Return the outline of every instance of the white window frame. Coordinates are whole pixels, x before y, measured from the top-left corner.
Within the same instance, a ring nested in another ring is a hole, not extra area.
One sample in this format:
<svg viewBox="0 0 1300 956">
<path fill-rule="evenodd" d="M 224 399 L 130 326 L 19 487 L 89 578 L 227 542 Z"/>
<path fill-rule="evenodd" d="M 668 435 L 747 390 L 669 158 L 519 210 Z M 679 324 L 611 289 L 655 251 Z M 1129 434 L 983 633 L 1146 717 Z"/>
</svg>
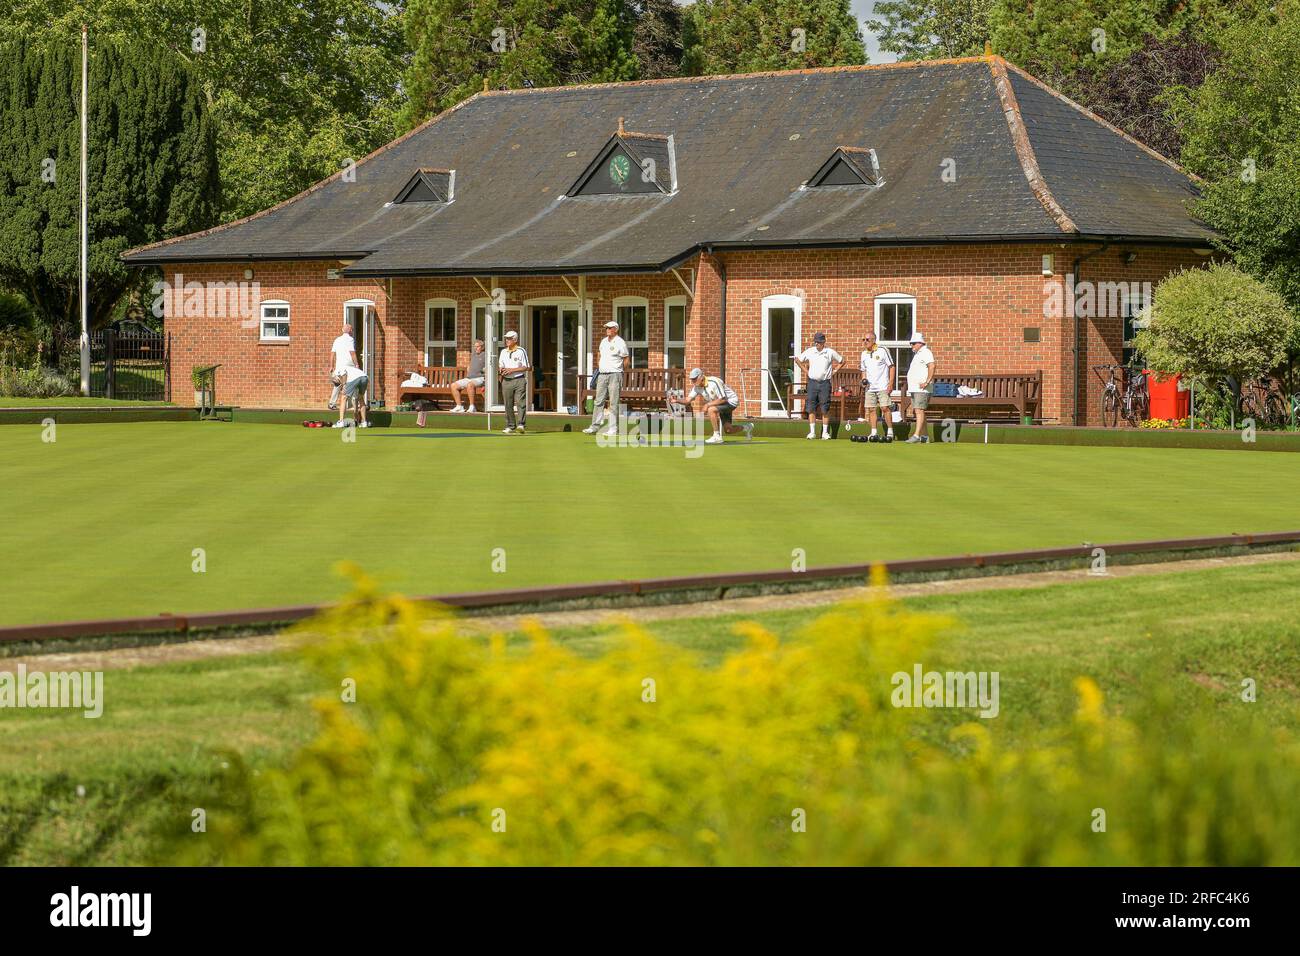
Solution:
<svg viewBox="0 0 1300 956">
<path fill-rule="evenodd" d="M 426 365 L 433 367 L 429 361 L 430 350 L 434 348 L 459 350 L 455 336 L 458 332 L 458 326 L 459 318 L 457 301 L 449 298 L 432 298 L 426 300 L 424 306 L 424 342 L 423 357 Z M 445 309 L 450 308 L 453 312 L 453 339 L 431 339 L 431 320 L 430 313 L 434 308 Z"/>
<path fill-rule="evenodd" d="M 290 341 L 292 327 L 292 312 L 290 303 L 284 300 L 273 299 L 259 302 L 259 341 L 266 342 L 286 342 Z M 266 326 L 268 321 L 276 323 L 282 322 L 290 328 L 290 334 L 282 335 L 266 335 Z M 283 318 L 275 317 L 268 318 L 267 313 L 268 308 L 284 308 L 285 314 Z"/>
<path fill-rule="evenodd" d="M 636 349 L 640 348 L 646 351 L 646 367 L 649 366 L 649 299 L 642 296 L 621 296 L 615 298 L 611 304 L 611 314 L 614 320 L 619 323 L 619 335 L 623 337 L 627 345 L 630 356 L 634 356 Z M 637 308 L 644 308 L 646 317 L 645 326 L 645 335 L 643 339 L 634 340 L 629 337 L 630 327 L 619 316 L 619 309 L 624 308 Z M 631 367 L 637 367 L 634 359 L 630 358 Z"/>
<path fill-rule="evenodd" d="M 680 348 L 683 354 L 683 365 L 685 364 L 686 336 L 686 327 L 689 320 L 689 298 L 684 295 L 665 297 L 664 304 L 664 368 L 671 368 L 669 353 L 671 349 Z M 683 338 L 679 340 L 671 339 L 670 309 L 681 306 L 683 310 Z"/>
<path fill-rule="evenodd" d="M 896 373 L 894 395 L 900 395 L 906 384 L 906 373 L 903 364 L 897 361 L 896 350 L 902 350 L 898 354 L 910 351 L 910 341 L 881 338 L 881 305 L 894 305 L 907 304 L 911 306 L 913 333 L 919 328 L 919 321 L 916 296 L 903 293 L 885 293 L 874 297 L 873 313 L 874 319 L 873 328 L 878 344 L 890 350 L 891 356 L 895 358 Z"/>
<path fill-rule="evenodd" d="M 790 308 L 794 315 L 794 346 L 797 350 L 802 344 L 802 323 L 803 299 L 799 296 L 783 294 L 765 296 L 760 303 L 761 328 L 760 379 L 761 413 L 762 417 L 797 417 L 793 409 L 783 409 L 784 397 L 780 398 L 775 408 L 768 399 L 768 386 L 775 381 L 775 370 L 769 368 L 767 363 L 771 348 L 770 321 L 769 314 L 772 309 Z M 791 364 L 791 381 L 796 386 L 802 383 L 802 369 L 795 357 L 785 357 Z"/>
</svg>

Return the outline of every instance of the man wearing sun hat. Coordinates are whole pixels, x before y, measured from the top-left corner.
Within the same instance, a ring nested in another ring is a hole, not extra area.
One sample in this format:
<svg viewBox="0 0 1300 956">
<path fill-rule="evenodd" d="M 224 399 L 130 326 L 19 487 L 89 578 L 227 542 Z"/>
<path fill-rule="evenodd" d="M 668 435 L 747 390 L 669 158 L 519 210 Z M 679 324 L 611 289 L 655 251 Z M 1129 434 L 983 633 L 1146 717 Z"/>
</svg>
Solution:
<svg viewBox="0 0 1300 956">
<path fill-rule="evenodd" d="M 617 435 L 619 407 L 624 370 L 630 359 L 630 352 L 626 343 L 619 334 L 619 324 L 612 320 L 605 324 L 605 336 L 599 343 L 599 355 L 592 423 L 584 430 L 584 434 L 593 434 L 599 430 L 604 420 L 604 404 L 608 399 L 611 421 L 605 434 L 609 436 Z"/>
<path fill-rule="evenodd" d="M 925 425 L 926 413 L 933 387 L 935 363 L 934 356 L 921 332 L 916 330 L 909 340 L 913 353 L 907 374 L 909 399 L 912 407 L 915 411 L 916 425 L 914 433 L 907 439 L 907 443 L 928 443 L 929 439 Z"/>
</svg>

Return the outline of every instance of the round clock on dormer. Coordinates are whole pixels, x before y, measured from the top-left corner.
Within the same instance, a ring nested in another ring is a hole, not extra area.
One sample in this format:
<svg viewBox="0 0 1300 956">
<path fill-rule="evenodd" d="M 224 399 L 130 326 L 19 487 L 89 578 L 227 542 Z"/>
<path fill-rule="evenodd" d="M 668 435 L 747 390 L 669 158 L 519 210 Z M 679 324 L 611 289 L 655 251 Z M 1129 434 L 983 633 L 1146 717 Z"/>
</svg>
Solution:
<svg viewBox="0 0 1300 956">
<path fill-rule="evenodd" d="M 626 182 L 630 174 L 630 163 L 626 155 L 619 154 L 611 158 L 608 167 L 609 175 L 612 182 L 618 185 L 621 185 Z"/>
</svg>

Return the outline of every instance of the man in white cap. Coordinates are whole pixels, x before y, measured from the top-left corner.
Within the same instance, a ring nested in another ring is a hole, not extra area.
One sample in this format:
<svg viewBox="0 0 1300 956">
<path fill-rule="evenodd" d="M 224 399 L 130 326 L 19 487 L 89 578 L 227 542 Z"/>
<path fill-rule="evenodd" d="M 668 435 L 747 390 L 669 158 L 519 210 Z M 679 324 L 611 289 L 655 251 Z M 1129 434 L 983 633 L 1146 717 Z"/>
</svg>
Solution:
<svg viewBox="0 0 1300 956">
<path fill-rule="evenodd" d="M 907 443 L 928 443 L 929 439 L 925 425 L 926 415 L 934 381 L 935 359 L 921 332 L 915 331 L 911 337 L 910 344 L 913 353 L 907 374 L 909 399 L 915 412 L 916 426 L 914 433 L 907 439 Z"/>
<path fill-rule="evenodd" d="M 746 422 L 741 426 L 734 426 L 732 416 L 739 403 L 738 394 L 719 377 L 707 375 L 701 368 L 691 369 L 689 377 L 693 387 L 684 397 L 683 402 L 693 407 L 697 416 L 707 415 L 713 427 L 713 434 L 704 444 L 719 444 L 724 442 L 723 433 L 731 433 L 743 428 L 747 441 L 752 439 L 753 423 Z"/>
<path fill-rule="evenodd" d="M 610 437 L 618 434 L 617 421 L 624 370 L 630 361 L 630 352 L 626 343 L 619 334 L 619 327 L 616 321 L 611 320 L 605 324 L 605 336 L 599 343 L 599 356 L 597 372 L 596 392 L 591 425 L 582 431 L 586 434 L 593 434 L 599 430 L 604 420 L 604 404 L 608 399 L 611 421 L 605 434 Z"/>
<path fill-rule="evenodd" d="M 527 377 L 531 367 L 527 353 L 518 343 L 518 332 L 508 330 L 504 337 L 505 347 L 497 358 L 498 372 L 502 382 L 502 399 L 504 404 L 507 424 L 503 430 L 505 434 L 524 434 L 527 409 Z"/>
</svg>

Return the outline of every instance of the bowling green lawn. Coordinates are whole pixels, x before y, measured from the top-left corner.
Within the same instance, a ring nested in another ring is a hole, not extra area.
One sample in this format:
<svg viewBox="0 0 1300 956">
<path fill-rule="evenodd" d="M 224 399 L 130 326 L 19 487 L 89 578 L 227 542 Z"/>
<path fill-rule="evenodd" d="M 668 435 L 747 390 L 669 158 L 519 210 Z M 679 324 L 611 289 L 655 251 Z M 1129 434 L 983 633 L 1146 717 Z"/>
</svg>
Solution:
<svg viewBox="0 0 1300 956">
<path fill-rule="evenodd" d="M 349 590 L 338 565 L 351 561 L 392 591 L 421 594 L 729 571 L 788 569 L 799 553 L 809 566 L 1108 542 L 1300 528 L 1299 455 L 1277 452 L 978 444 L 878 445 L 796 439 L 734 440 L 690 458 L 682 448 L 602 448 L 586 435 L 559 432 L 509 436 L 474 430 L 370 429 L 345 442 L 342 431 L 243 423 L 61 424 L 52 441 L 39 424 L 0 427 L 0 625 L 118 616 L 214 611 L 336 600 Z"/>
</svg>

